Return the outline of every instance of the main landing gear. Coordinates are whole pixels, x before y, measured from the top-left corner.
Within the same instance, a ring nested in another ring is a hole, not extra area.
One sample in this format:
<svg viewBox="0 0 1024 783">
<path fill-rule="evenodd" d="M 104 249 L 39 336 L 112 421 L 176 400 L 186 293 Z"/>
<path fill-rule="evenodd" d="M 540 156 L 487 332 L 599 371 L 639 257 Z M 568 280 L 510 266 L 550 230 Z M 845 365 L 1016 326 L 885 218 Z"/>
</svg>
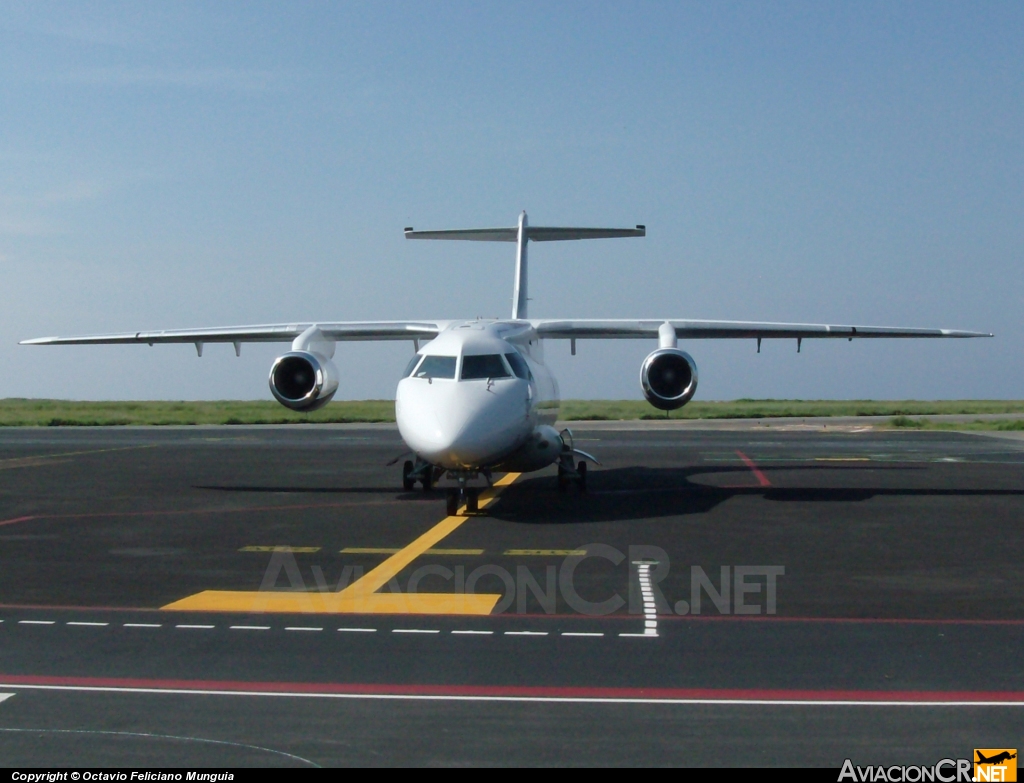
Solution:
<svg viewBox="0 0 1024 783">
<path fill-rule="evenodd" d="M 587 472 L 587 464 L 583 459 L 577 463 L 573 460 L 576 453 L 590 457 L 583 452 L 580 452 L 574 448 L 573 437 L 570 430 L 566 429 L 560 433 L 563 444 L 562 450 L 559 456 L 558 467 L 557 484 L 559 492 L 565 492 L 571 483 L 575 483 L 581 492 L 586 492 Z"/>
<path fill-rule="evenodd" d="M 563 492 L 567 490 L 570 484 L 575 483 L 581 492 L 586 492 L 587 470 L 587 465 L 585 461 L 581 460 L 573 467 L 572 455 L 570 454 L 567 461 L 559 461 L 557 479 L 559 491 Z"/>
<path fill-rule="evenodd" d="M 437 478 L 434 467 L 428 463 L 418 460 L 415 464 L 410 460 L 406 460 L 403 465 L 403 490 L 412 492 L 418 480 L 426 493 L 431 491 Z"/>
</svg>

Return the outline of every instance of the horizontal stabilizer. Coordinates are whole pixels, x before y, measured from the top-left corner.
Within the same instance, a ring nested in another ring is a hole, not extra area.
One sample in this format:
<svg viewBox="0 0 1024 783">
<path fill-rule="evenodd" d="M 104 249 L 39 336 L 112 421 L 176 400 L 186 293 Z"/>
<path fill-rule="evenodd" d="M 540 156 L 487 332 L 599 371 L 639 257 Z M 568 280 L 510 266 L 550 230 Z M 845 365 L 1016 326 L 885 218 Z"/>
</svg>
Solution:
<svg viewBox="0 0 1024 783">
<path fill-rule="evenodd" d="M 534 227 L 530 226 L 523 227 L 525 236 L 529 241 L 554 241 L 609 238 L 644 237 L 646 233 L 646 226 L 638 225 L 634 228 L 623 229 L 617 228 Z M 426 239 L 504 242 L 517 242 L 519 232 L 519 228 L 500 228 L 466 229 L 431 231 L 415 231 L 411 227 L 405 229 L 406 239 Z"/>
</svg>

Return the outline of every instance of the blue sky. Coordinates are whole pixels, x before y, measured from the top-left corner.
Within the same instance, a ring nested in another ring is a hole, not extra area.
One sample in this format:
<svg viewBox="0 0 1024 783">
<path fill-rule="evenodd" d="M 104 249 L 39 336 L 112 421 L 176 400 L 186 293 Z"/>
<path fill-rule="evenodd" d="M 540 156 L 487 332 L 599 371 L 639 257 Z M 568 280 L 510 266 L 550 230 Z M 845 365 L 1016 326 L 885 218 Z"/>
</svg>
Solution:
<svg viewBox="0 0 1024 783">
<path fill-rule="evenodd" d="M 0 3 L 0 362 L 0 396 L 124 399 L 270 398 L 265 382 L 275 346 L 209 347 L 201 360 L 190 347 L 19 348 L 18 339 L 47 335 L 284 321 L 505 316 L 510 310 L 513 254 L 509 245 L 406 242 L 400 229 L 512 225 L 523 208 L 535 225 L 648 225 L 646 239 L 536 245 L 531 252 L 531 315 L 538 317 L 687 317 L 946 327 L 994 331 L 993 341 L 807 343 L 798 357 L 792 341 L 766 342 L 759 357 L 752 342 L 694 341 L 686 345 L 701 369 L 700 398 L 1024 398 L 1024 273 L 1024 7 L 1019 3 L 346 3 L 128 4 Z M 638 365 L 653 346 L 643 342 L 591 343 L 547 346 L 564 397 L 639 398 Z M 340 398 L 390 397 L 411 345 L 339 345 Z"/>
</svg>

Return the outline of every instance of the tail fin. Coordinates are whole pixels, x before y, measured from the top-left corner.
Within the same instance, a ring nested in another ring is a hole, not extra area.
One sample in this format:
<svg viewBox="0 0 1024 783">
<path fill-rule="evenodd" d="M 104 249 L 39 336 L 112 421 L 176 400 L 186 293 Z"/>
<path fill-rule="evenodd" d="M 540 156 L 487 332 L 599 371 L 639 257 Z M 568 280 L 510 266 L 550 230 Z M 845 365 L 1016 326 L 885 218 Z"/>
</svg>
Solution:
<svg viewBox="0 0 1024 783">
<path fill-rule="evenodd" d="M 642 237 L 646 235 L 646 226 L 638 225 L 632 229 L 556 227 L 529 227 L 526 212 L 520 213 L 518 227 L 507 228 L 464 229 L 433 231 L 416 231 L 411 227 L 404 228 L 406 239 L 433 239 L 508 242 L 517 242 L 517 250 L 512 315 L 513 319 L 527 318 L 527 241 L 556 241 L 586 239 L 630 237 Z"/>
</svg>

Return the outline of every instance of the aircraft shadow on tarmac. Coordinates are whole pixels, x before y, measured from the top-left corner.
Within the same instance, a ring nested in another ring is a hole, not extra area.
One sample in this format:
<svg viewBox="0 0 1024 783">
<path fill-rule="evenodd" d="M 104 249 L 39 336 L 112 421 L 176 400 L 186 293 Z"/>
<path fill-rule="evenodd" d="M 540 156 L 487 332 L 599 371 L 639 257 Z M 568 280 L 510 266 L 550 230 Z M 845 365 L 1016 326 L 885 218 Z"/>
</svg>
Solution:
<svg viewBox="0 0 1024 783">
<path fill-rule="evenodd" d="M 598 522 L 706 513 L 718 505 L 737 496 L 753 496 L 776 502 L 861 502 L 882 496 L 923 497 L 1024 496 L 1024 490 L 884 487 L 837 487 L 821 486 L 785 487 L 756 485 L 748 468 L 724 466 L 705 467 L 653 468 L 638 466 L 595 471 L 590 474 L 589 491 L 581 493 L 574 488 L 558 493 L 555 476 L 545 475 L 521 480 L 505 490 L 500 502 L 487 511 L 489 516 L 505 521 L 538 524 Z M 251 485 L 198 485 L 194 488 L 223 492 L 361 495 L 389 495 L 396 501 L 434 501 L 444 493 L 440 487 L 434 492 L 396 492 L 394 486 L 370 487 L 321 486 L 317 487 Z M 855 474 L 864 471 L 919 471 L 925 468 L 902 466 L 843 467 L 831 466 L 793 466 L 785 470 L 803 473 L 821 472 Z M 713 485 L 690 480 L 704 474 L 728 477 L 724 485 Z M 734 475 L 739 485 L 729 485 Z"/>
<path fill-rule="evenodd" d="M 721 503 L 739 496 L 753 496 L 776 502 L 862 502 L 881 496 L 926 497 L 1024 496 L 1024 490 L 884 487 L 836 487 L 822 486 L 786 487 L 747 485 L 751 477 L 747 468 L 716 467 L 664 468 L 631 467 L 596 471 L 590 475 L 589 491 L 581 493 L 572 488 L 566 492 L 556 492 L 554 478 L 545 476 L 518 482 L 503 493 L 501 502 L 489 509 L 489 515 L 500 520 L 533 524 L 600 522 L 706 513 Z M 718 486 L 690 481 L 700 474 L 734 474 L 743 486 Z M 828 471 L 834 475 L 836 467 L 813 466 L 787 469 L 787 471 Z M 924 468 L 874 466 L 871 471 L 916 471 Z M 857 472 L 860 468 L 841 468 L 845 472 Z"/>
</svg>

